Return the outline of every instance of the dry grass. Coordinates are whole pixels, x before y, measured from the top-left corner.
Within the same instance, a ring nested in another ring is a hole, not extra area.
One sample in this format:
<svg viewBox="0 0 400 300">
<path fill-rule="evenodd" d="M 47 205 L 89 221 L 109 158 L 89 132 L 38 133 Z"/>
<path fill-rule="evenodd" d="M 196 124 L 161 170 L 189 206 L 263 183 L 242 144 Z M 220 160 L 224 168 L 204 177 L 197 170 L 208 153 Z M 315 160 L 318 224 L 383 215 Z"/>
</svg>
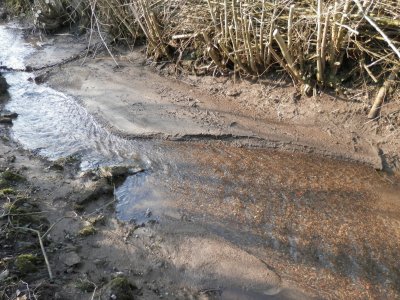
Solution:
<svg viewBox="0 0 400 300">
<path fill-rule="evenodd" d="M 206 62 L 212 62 L 208 69 L 217 69 L 222 72 L 229 70 L 260 77 L 279 63 L 297 83 L 336 87 L 356 73 L 361 77 L 353 84 L 358 85 L 364 80 L 375 82 L 383 81 L 393 68 L 400 65 L 400 53 L 394 49 L 400 47 L 400 7 L 398 1 L 326 1 L 289 1 L 245 0 L 241 1 L 223 0 L 169 0 L 165 1 L 149 0 L 93 0 L 95 13 L 99 13 L 107 26 L 121 36 L 135 40 L 145 34 L 148 45 L 148 54 L 157 59 L 165 58 L 179 62 L 183 60 L 192 60 L 196 67 L 204 67 Z"/>
</svg>

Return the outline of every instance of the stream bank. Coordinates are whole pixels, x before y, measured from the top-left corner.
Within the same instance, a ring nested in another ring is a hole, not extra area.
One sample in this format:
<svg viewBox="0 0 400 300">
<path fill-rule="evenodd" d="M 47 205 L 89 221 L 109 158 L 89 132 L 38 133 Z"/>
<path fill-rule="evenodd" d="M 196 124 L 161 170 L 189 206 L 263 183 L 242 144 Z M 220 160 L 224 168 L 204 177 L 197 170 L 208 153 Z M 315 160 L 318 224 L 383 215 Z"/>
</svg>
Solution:
<svg viewBox="0 0 400 300">
<path fill-rule="evenodd" d="M 4 169 L 12 167 L 29 179 L 20 188 L 32 187 L 29 193 L 46 213 L 49 225 L 66 216 L 51 232 L 51 241 L 46 247 L 56 276 L 54 298 L 90 299 L 95 287 L 106 289 L 113 277 L 125 276 L 139 289 L 126 288 L 140 299 L 246 299 L 379 298 L 383 295 L 390 299 L 398 296 L 399 269 L 398 260 L 399 212 L 399 186 L 396 176 L 374 170 L 382 167 L 379 147 L 371 147 L 364 131 L 348 133 L 344 128 L 361 116 L 352 111 L 347 115 L 356 114 L 340 126 L 332 121 L 328 129 L 319 125 L 327 118 L 311 119 L 307 98 L 292 105 L 291 89 L 266 91 L 270 98 L 248 96 L 260 86 L 242 84 L 235 90 L 217 79 L 185 77 L 185 82 L 159 76 L 149 69 L 139 53 L 119 57 L 120 68 L 114 68 L 110 59 L 104 56 L 87 57 L 83 67 L 80 60 L 34 74 L 5 74 L 11 86 L 7 108 L 20 114 L 11 127 L 6 127 L 4 133 L 13 139 L 3 144 Z M 18 30 L 13 29 L 15 48 L 36 46 L 22 61 L 33 68 L 68 58 L 84 51 L 86 46 L 70 35 L 45 37 L 28 39 L 28 44 L 18 44 Z M 116 189 L 96 173 L 97 169 L 111 164 L 135 166 L 145 171 L 127 177 Z M 16 275 L 35 287 L 41 282 L 36 278 Z M 295 105 L 299 114 L 291 120 L 285 113 Z M 398 141 L 394 140 L 385 146 L 393 152 Z M 323 104 L 318 102 L 311 110 L 316 115 Z M 35 78 L 47 78 L 42 85 L 34 84 Z M 20 254 L 10 241 L 9 253 Z M 353 161 L 327 159 L 323 154 Z M 264 102 L 257 111 L 254 106 L 261 98 Z M 7 157 L 10 152 L 16 159 L 11 163 Z M 314 155 L 299 154 L 301 149 Z M 395 159 L 388 166 L 395 170 Z M 265 119 L 275 113 L 279 118 Z M 207 89 L 204 82 L 212 80 Z M 16 150 L 18 144 L 26 150 Z"/>
</svg>

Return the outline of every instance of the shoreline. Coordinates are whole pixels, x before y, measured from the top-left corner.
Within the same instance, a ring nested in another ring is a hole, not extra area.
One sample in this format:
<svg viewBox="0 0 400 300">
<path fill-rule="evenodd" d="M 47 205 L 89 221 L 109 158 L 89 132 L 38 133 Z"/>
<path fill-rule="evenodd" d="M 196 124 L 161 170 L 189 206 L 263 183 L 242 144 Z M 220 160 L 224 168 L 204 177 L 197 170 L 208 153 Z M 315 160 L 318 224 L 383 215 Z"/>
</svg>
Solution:
<svg viewBox="0 0 400 300">
<path fill-rule="evenodd" d="M 33 250 L 21 249 L 20 235 L 11 241 L 4 235 L 0 244 L 9 246 L 0 249 L 12 257 L 1 263 L 2 269 L 9 270 L 12 279 L 8 291 L 21 289 L 20 279 L 28 280 L 31 285 L 49 287 L 49 299 L 87 299 L 94 295 L 106 300 L 116 294 L 141 299 L 222 299 L 232 297 L 244 299 L 261 299 L 267 295 L 291 299 L 348 298 L 358 299 L 373 298 L 378 295 L 398 295 L 395 255 L 396 241 L 387 240 L 389 267 L 394 268 L 390 278 L 394 286 L 372 285 L 382 270 L 366 253 L 356 254 L 363 267 L 355 285 L 351 273 L 351 246 L 359 241 L 349 237 L 360 234 L 359 248 L 373 236 L 372 248 L 380 249 L 380 238 L 396 232 L 398 218 L 394 212 L 400 210 L 395 190 L 385 191 L 389 200 L 381 201 L 369 183 L 378 178 L 385 188 L 392 175 L 385 172 L 376 173 L 370 166 L 377 168 L 382 164 L 380 150 L 384 155 L 397 154 L 397 132 L 391 143 L 380 144 L 381 134 L 369 134 L 374 125 L 361 125 L 363 103 L 342 104 L 334 120 L 330 119 L 331 99 L 325 94 L 318 98 L 293 100 L 296 91 L 276 79 L 275 85 L 268 86 L 241 81 L 237 85 L 226 78 L 197 77 L 187 76 L 180 80 L 146 65 L 143 55 L 135 51 L 129 58 L 121 58 L 122 68 L 115 70 L 107 57 L 88 59 L 83 67 L 78 60 L 34 74 L 42 82 L 73 97 L 106 127 L 115 133 L 123 132 L 134 139 L 147 139 L 155 133 L 154 142 L 177 144 L 178 154 L 160 157 L 177 161 L 176 168 L 180 171 L 180 162 L 198 163 L 201 168 L 183 182 L 181 177 L 170 185 L 168 170 L 159 170 L 155 187 L 166 185 L 176 201 L 171 203 L 162 197 L 175 211 L 161 219 L 147 217 L 145 223 L 123 222 L 117 219 L 113 182 L 93 171 L 79 173 L 79 161 L 70 156 L 53 162 L 37 158 L 29 152 L 17 150 L 15 142 L 0 141 L 1 177 L 9 168 L 27 180 L 9 184 L 19 192 L 9 199 L 25 194 L 29 196 L 23 207 L 35 207 L 34 213 L 45 211 L 47 220 L 35 225 L 44 232 L 57 222 L 45 244 L 56 279 L 49 281 L 35 235 L 28 238 Z M 240 192 L 236 197 L 222 197 L 214 177 L 208 178 L 205 170 L 213 174 L 222 173 L 221 179 L 225 181 L 224 150 L 234 157 L 227 164 L 232 166 L 231 183 L 251 181 L 260 177 L 264 183 L 273 178 L 267 202 L 257 203 L 242 201 Z M 61 61 L 81 51 L 86 45 L 73 43 L 74 36 L 47 36 L 34 54 L 27 60 L 30 66 Z M 313 153 L 298 157 L 284 154 L 289 166 L 280 166 L 281 150 L 308 153 L 309 146 L 313 151 L 349 153 L 370 162 L 368 166 L 321 158 Z M 40 259 L 31 261 L 38 271 L 24 275 L 18 263 L 19 255 L 33 254 Z M 269 239 L 265 238 L 268 230 L 258 224 L 271 213 L 274 217 L 277 235 Z M 299 244 L 291 237 L 301 226 L 304 215 L 309 218 Z M 251 153 L 252 142 L 246 140 L 248 136 L 262 147 L 268 145 L 279 150 L 264 154 L 263 147 Z M 202 156 L 203 149 L 213 142 L 213 155 Z M 220 198 L 208 197 L 207 184 L 215 189 Z M 366 229 L 370 218 L 374 223 L 374 235 L 369 235 Z M 299 262 L 292 255 L 294 241 L 298 253 L 304 255 Z M 320 248 L 324 237 L 332 242 L 334 247 Z M 327 267 L 325 259 L 331 257 L 336 264 L 333 268 Z M 0 219 L 2 228 L 10 229 L 7 219 Z M 250 223 L 240 223 L 247 218 L 259 226 L 252 228 Z M 336 223 L 321 222 L 322 215 L 328 220 L 334 218 Z M 189 201 L 190 194 L 179 193 L 180 189 L 194 193 Z M 28 40 L 37 46 L 37 37 Z M 264 169 L 257 169 L 265 158 Z M 245 179 L 241 176 L 244 171 L 250 172 Z M 1 133 L 7 134 L 7 128 L 1 127 Z M 388 165 L 394 170 L 397 161 Z M 3 194 L 2 204 L 9 202 Z M 267 167 L 270 174 L 262 174 Z M 22 226 L 34 226 L 24 222 Z M 308 208 L 307 201 L 314 203 Z M 378 128 L 386 130 L 381 123 Z"/>
</svg>

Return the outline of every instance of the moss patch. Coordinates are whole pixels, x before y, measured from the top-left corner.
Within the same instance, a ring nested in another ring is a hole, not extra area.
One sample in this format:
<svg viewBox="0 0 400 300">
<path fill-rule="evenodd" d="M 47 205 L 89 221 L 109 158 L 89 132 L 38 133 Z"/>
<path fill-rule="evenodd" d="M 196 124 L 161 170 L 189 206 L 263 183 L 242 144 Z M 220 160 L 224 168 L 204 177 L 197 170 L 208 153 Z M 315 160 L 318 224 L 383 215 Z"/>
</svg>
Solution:
<svg viewBox="0 0 400 300">
<path fill-rule="evenodd" d="M 7 171 L 3 171 L 0 176 L 4 179 L 8 181 L 15 181 L 13 182 L 24 181 L 25 179 L 25 178 L 19 174 L 11 171 L 9 170 L 5 170 Z"/>
<path fill-rule="evenodd" d="M 16 193 L 16 191 L 12 188 L 2 188 L 4 189 L 0 189 L 0 196 L 9 195 L 15 195 Z"/>
<path fill-rule="evenodd" d="M 137 287 L 130 282 L 129 281 L 126 277 L 123 276 L 112 279 L 108 284 L 103 287 L 102 298 L 100 299 L 110 299 L 113 295 L 119 300 L 131 300 L 136 298 L 135 296 L 137 289 Z"/>
<path fill-rule="evenodd" d="M 97 215 L 99 216 L 95 216 L 88 219 L 88 222 L 93 225 L 104 225 L 105 223 L 105 219 L 104 215 Z"/>
<path fill-rule="evenodd" d="M 75 283 L 75 287 L 80 290 L 84 292 L 90 292 L 94 291 L 95 286 L 94 283 L 89 281 L 90 280 L 84 279 L 80 279 Z"/>
<path fill-rule="evenodd" d="M 19 174 L 16 173 L 9 170 L 6 170 L 0 173 L 0 188 L 5 189 L 9 188 L 16 183 L 20 182 L 25 181 L 25 178 Z"/>
<path fill-rule="evenodd" d="M 15 261 L 15 265 L 19 272 L 23 274 L 27 274 L 32 273 L 37 271 L 37 266 L 40 261 L 35 255 L 29 254 L 23 254 L 16 257 Z"/>
<path fill-rule="evenodd" d="M 83 237 L 93 235 L 97 232 L 96 228 L 92 225 L 88 225 L 84 227 L 78 232 L 78 235 Z"/>
</svg>

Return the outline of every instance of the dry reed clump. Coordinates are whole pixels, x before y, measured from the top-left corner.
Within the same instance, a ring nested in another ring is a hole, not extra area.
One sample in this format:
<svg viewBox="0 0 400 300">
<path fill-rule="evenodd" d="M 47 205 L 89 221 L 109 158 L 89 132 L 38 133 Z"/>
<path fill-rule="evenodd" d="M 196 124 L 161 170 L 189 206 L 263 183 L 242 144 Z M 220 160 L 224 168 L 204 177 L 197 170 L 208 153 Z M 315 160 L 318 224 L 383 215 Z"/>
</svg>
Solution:
<svg viewBox="0 0 400 300">
<path fill-rule="evenodd" d="M 16 14 L 28 11 L 30 7 L 30 1 L 28 0 L 5 0 L 5 5 L 12 13 Z"/>
<path fill-rule="evenodd" d="M 34 0 L 34 4 L 32 9 L 35 14 L 36 25 L 41 28 L 48 30 L 56 30 L 64 26 L 74 24 L 83 27 L 87 26 L 90 11 L 87 0 Z"/>
<path fill-rule="evenodd" d="M 110 27 L 118 35 L 135 40 L 144 34 L 147 40 L 149 55 L 157 59 L 165 58 L 179 63 L 185 60 L 195 70 L 217 70 L 221 72 L 232 70 L 246 75 L 261 76 L 274 69 L 278 63 L 292 78 L 295 82 L 301 84 L 307 91 L 316 86 L 328 86 L 338 89 L 349 80 L 356 87 L 366 83 L 379 83 L 397 76 L 400 64 L 400 1 L 341 0 L 337 1 L 241 0 L 168 0 L 164 1 L 150 0 L 91 0 L 97 14 L 104 20 L 104 25 Z"/>
<path fill-rule="evenodd" d="M 47 30 L 55 30 L 61 27 L 69 24 L 76 23 L 85 16 L 85 10 L 87 7 L 86 1 L 82 0 L 10 0 L 6 0 L 5 4 L 9 11 L 14 14 L 23 13 L 21 12 L 28 13 L 33 17 L 33 23 L 37 28 Z"/>
</svg>

